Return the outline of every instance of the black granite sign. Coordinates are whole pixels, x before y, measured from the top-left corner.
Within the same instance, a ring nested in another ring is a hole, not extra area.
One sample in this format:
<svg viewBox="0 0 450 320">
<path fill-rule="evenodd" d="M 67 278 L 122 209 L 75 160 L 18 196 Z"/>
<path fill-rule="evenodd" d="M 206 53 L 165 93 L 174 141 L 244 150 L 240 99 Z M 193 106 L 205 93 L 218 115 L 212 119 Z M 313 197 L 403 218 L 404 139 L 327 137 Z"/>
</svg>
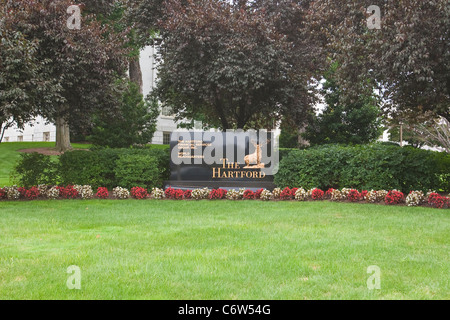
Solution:
<svg viewBox="0 0 450 320">
<path fill-rule="evenodd" d="M 202 188 L 202 187 L 232 189 L 240 188 L 255 189 L 265 188 L 269 189 L 273 188 L 273 174 L 278 163 L 278 153 L 272 148 L 275 135 L 271 132 L 263 131 L 257 132 L 253 131 L 247 132 L 240 131 L 226 132 L 176 132 L 172 133 L 170 146 L 171 156 L 171 179 L 165 183 L 166 187 L 185 189 Z"/>
</svg>

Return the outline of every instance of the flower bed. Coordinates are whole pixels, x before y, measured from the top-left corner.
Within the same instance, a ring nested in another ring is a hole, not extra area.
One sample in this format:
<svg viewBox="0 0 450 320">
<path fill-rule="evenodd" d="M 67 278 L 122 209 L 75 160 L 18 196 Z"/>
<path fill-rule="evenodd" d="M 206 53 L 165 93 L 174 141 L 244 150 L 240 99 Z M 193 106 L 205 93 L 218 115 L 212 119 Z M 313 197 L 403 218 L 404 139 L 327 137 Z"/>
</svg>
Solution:
<svg viewBox="0 0 450 320">
<path fill-rule="evenodd" d="M 49 186 L 39 185 L 28 189 L 16 186 L 0 188 L 0 201 L 51 199 L 126 199 L 131 198 L 140 200 L 149 199 L 164 200 L 162 199 L 183 200 L 241 200 L 280 201 L 292 201 L 296 202 L 307 201 L 336 201 L 362 203 L 374 203 L 390 205 L 425 206 L 442 209 L 450 207 L 450 197 L 429 190 L 426 194 L 422 191 L 411 191 L 407 196 L 398 190 L 364 190 L 360 191 L 348 188 L 339 189 L 330 189 L 325 192 L 317 188 L 306 190 L 302 188 L 276 188 L 272 191 L 265 189 L 259 189 L 255 191 L 247 189 L 211 189 L 207 188 L 188 190 L 169 188 L 165 189 L 153 188 L 150 193 L 147 189 L 140 187 L 134 187 L 130 190 L 120 187 L 114 188 L 111 193 L 104 187 L 99 187 L 95 195 L 90 185 L 60 186 Z"/>
</svg>

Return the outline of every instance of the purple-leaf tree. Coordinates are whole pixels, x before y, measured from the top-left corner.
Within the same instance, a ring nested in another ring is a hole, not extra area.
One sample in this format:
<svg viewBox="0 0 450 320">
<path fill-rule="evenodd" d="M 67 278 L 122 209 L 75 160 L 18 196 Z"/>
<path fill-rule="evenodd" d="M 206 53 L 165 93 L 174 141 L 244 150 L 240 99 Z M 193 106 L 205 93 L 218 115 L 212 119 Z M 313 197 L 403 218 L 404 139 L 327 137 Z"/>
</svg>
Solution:
<svg viewBox="0 0 450 320">
<path fill-rule="evenodd" d="M 56 149 L 61 152 L 71 149 L 70 140 L 70 125 L 81 127 L 89 124 L 92 112 L 102 110 L 106 113 L 114 113 L 118 108 L 121 90 L 119 78 L 125 77 L 127 68 L 126 51 L 123 44 L 126 39 L 126 34 L 120 34 L 111 30 L 107 24 L 102 25 L 93 15 L 84 15 L 80 29 L 70 29 L 67 22 L 71 15 L 67 13 L 68 7 L 72 5 L 72 1 L 68 0 L 52 1 L 48 0 L 38 1 L 27 0 L 18 2 L 9 0 L 1 0 L 0 9 L 3 13 L 3 20 L 8 29 L 14 32 L 22 34 L 24 38 L 35 46 L 32 55 L 33 64 L 37 64 L 36 70 L 40 73 L 39 78 L 47 85 L 37 90 L 27 90 L 27 94 L 32 95 L 33 110 L 56 124 L 57 132 Z M 14 75 L 7 75 L 7 81 L 14 81 Z M 42 94 L 35 94 L 36 91 L 42 91 Z"/>
</svg>

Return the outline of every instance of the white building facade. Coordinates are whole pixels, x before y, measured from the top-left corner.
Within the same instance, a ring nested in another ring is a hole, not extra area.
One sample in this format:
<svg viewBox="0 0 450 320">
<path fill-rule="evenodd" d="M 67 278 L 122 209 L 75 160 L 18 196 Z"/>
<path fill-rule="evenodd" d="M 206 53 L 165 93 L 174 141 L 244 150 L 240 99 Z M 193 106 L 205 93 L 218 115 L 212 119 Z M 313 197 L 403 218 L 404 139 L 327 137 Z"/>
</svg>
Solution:
<svg viewBox="0 0 450 320">
<path fill-rule="evenodd" d="M 22 129 L 16 127 L 12 127 L 6 130 L 2 142 L 56 142 L 56 129 L 54 124 L 49 123 L 41 117 L 37 117 Z M 143 81 L 143 92 L 144 96 L 148 95 L 156 85 L 156 65 L 154 57 L 155 51 L 154 47 L 145 47 L 141 52 L 140 62 L 142 71 Z M 156 131 L 151 142 L 153 144 L 169 144 L 170 140 L 170 134 L 177 129 L 177 124 L 166 108 L 162 108 L 162 112 L 158 118 Z"/>
<path fill-rule="evenodd" d="M 16 127 L 12 127 L 6 130 L 2 142 L 52 142 L 56 141 L 56 130 L 54 125 L 47 122 L 43 117 L 38 117 L 32 121 L 25 126 L 23 130 Z"/>
</svg>

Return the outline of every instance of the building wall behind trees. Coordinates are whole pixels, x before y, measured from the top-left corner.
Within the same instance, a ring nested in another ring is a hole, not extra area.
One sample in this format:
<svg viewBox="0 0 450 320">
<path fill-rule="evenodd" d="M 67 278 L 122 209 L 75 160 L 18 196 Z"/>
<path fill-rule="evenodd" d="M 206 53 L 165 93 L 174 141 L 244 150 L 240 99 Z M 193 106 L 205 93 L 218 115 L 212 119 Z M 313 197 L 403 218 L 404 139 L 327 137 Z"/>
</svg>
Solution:
<svg viewBox="0 0 450 320">
<path fill-rule="evenodd" d="M 56 142 L 56 128 L 54 124 L 48 123 L 43 117 L 38 117 L 23 128 L 11 127 L 5 131 L 3 142 L 46 142 Z M 156 84 L 157 73 L 155 69 L 156 65 L 155 61 L 153 57 L 155 50 L 152 46 L 148 46 L 141 51 L 140 60 L 143 78 L 143 93 L 145 97 L 152 91 Z M 153 144 L 163 144 L 167 139 L 167 135 L 176 130 L 177 126 L 173 117 L 163 111 L 162 114 L 158 117 L 157 130 L 155 133 L 151 142 Z"/>
</svg>

